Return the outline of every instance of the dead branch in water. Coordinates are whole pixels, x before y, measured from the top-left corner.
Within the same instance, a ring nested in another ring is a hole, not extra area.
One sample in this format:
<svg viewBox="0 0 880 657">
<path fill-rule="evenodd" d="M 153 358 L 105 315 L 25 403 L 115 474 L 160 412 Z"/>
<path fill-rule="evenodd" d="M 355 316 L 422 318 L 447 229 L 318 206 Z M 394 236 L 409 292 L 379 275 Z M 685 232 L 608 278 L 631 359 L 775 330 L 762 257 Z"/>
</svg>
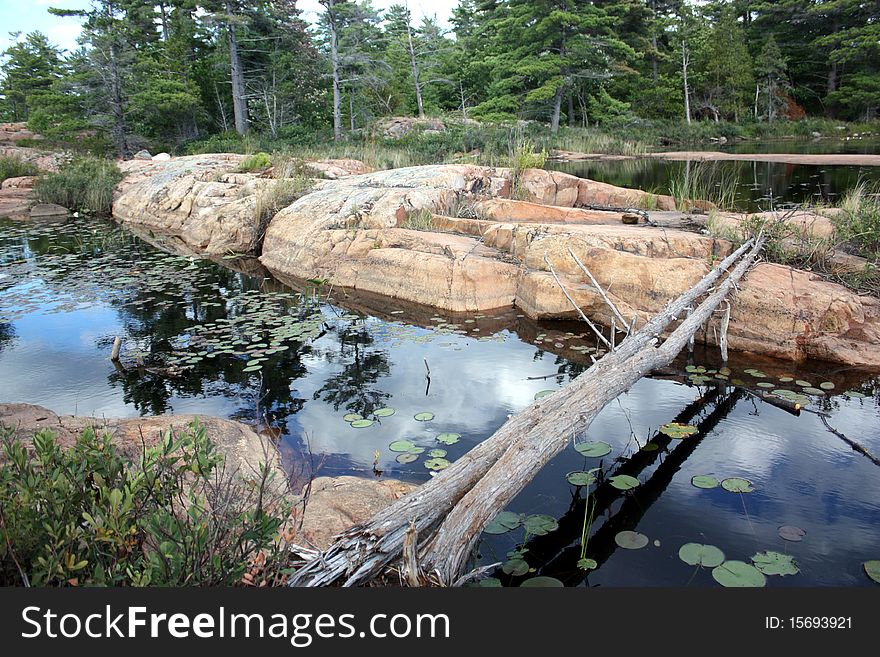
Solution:
<svg viewBox="0 0 880 657">
<path fill-rule="evenodd" d="M 295 586 L 319 586 L 339 582 L 348 587 L 364 583 L 383 573 L 388 565 L 401 557 L 406 534 L 413 524 L 420 539 L 419 560 L 423 572 L 438 573 L 445 584 L 457 582 L 484 527 L 527 485 L 541 468 L 589 425 L 601 409 L 649 372 L 669 364 L 732 290 L 756 259 L 765 240 L 759 238 L 742 246 L 689 290 L 667 305 L 666 309 L 629 336 L 586 371 L 557 392 L 535 402 L 509 420 L 491 436 L 417 490 L 395 502 L 368 521 L 341 534 L 329 549 L 295 573 L 289 582 Z M 734 264 L 729 276 L 659 345 L 661 335 L 690 305 L 707 293 Z"/>
<path fill-rule="evenodd" d="M 832 427 L 828 422 L 824 414 L 818 414 L 822 422 L 828 431 L 847 443 L 853 450 L 865 456 L 876 465 L 880 466 L 880 460 L 859 443 L 847 437 L 846 435 Z"/>
</svg>

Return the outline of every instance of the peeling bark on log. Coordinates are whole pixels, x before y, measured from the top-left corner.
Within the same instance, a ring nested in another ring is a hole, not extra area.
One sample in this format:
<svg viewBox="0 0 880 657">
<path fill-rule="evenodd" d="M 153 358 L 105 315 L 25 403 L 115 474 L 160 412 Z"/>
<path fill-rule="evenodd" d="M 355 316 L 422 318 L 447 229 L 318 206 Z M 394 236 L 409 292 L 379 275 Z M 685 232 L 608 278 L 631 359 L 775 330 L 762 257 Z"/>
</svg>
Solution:
<svg viewBox="0 0 880 657">
<path fill-rule="evenodd" d="M 754 244 L 747 242 L 700 281 L 618 346 L 562 389 L 534 403 L 510 419 L 498 431 L 429 482 L 376 515 L 370 522 L 346 530 L 329 549 L 294 574 L 290 582 L 292 586 L 320 586 L 342 581 L 346 587 L 366 583 L 401 555 L 407 531 L 413 521 L 419 537 L 424 537 L 420 559 L 423 572 L 436 572 L 446 584 L 457 580 L 486 524 L 525 486 L 548 460 L 564 448 L 569 440 L 587 428 L 598 411 L 649 372 L 670 363 L 728 294 L 754 261 L 764 242 L 761 238 Z M 689 305 L 712 289 L 717 280 L 748 251 L 746 255 L 716 290 L 658 347 L 654 347 L 663 331 L 681 316 Z"/>
</svg>

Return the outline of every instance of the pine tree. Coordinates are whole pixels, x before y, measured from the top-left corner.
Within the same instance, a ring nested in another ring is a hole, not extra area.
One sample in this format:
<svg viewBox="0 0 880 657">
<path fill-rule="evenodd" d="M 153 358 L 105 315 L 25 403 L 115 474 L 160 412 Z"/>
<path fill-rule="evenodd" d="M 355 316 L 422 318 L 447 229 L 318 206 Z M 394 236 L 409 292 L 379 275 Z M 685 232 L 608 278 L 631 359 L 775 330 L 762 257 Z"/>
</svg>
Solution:
<svg viewBox="0 0 880 657">
<path fill-rule="evenodd" d="M 2 54 L 6 59 L 0 70 L 2 81 L 0 89 L 4 99 L 4 114 L 13 121 L 27 121 L 30 114 L 29 99 L 35 94 L 48 91 L 61 76 L 63 71 L 59 50 L 50 43 L 45 35 L 38 31 L 27 34 L 24 40 L 6 49 Z"/>
</svg>

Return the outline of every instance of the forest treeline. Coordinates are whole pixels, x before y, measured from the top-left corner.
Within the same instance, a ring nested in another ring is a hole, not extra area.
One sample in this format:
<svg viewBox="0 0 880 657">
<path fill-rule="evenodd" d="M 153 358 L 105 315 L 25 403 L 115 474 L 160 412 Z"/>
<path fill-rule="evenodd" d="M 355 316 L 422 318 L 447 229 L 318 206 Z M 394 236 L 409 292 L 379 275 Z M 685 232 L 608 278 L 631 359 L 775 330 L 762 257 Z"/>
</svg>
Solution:
<svg viewBox="0 0 880 657">
<path fill-rule="evenodd" d="M 323 0 L 317 24 L 306 23 L 294 0 L 96 0 L 84 11 L 49 9 L 52 13 L 82 21 L 81 48 L 64 53 L 39 32 L 22 35 L 3 53 L 0 114 L 6 121 L 24 121 L 48 140 L 126 156 L 143 147 L 172 148 L 222 132 L 255 132 L 296 142 L 322 135 L 343 139 L 384 116 L 427 116 L 453 113 L 486 122 L 526 119 L 548 124 L 553 133 L 561 126 L 621 126 L 646 121 L 777 123 L 811 117 L 858 121 L 875 120 L 880 102 L 880 14 L 876 3 L 851 0 L 461 0 L 445 29 L 435 17 L 416 21 L 404 3 L 379 11 L 369 1 Z"/>
</svg>

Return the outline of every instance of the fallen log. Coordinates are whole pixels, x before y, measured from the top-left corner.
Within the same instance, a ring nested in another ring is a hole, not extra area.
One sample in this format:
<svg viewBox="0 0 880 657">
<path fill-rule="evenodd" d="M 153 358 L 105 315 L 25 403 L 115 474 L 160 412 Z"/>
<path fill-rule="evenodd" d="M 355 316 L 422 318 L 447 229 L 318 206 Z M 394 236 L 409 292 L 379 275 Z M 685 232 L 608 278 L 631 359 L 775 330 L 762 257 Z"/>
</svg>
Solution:
<svg viewBox="0 0 880 657">
<path fill-rule="evenodd" d="M 346 530 L 329 549 L 296 572 L 289 581 L 292 586 L 320 586 L 340 582 L 345 586 L 360 585 L 379 575 L 388 564 L 400 557 L 412 521 L 420 541 L 421 567 L 432 572 L 445 584 L 456 584 L 484 527 L 535 475 L 541 467 L 587 427 L 602 408 L 646 374 L 669 363 L 732 290 L 754 261 L 765 241 L 761 238 L 743 245 L 695 285 L 626 339 L 563 389 L 536 402 L 508 420 L 498 431 L 419 489 L 395 502 L 367 523 Z M 664 330 L 681 316 L 687 307 L 711 290 L 718 280 L 737 262 L 727 278 L 678 326 L 660 346 L 656 346 Z"/>
</svg>

